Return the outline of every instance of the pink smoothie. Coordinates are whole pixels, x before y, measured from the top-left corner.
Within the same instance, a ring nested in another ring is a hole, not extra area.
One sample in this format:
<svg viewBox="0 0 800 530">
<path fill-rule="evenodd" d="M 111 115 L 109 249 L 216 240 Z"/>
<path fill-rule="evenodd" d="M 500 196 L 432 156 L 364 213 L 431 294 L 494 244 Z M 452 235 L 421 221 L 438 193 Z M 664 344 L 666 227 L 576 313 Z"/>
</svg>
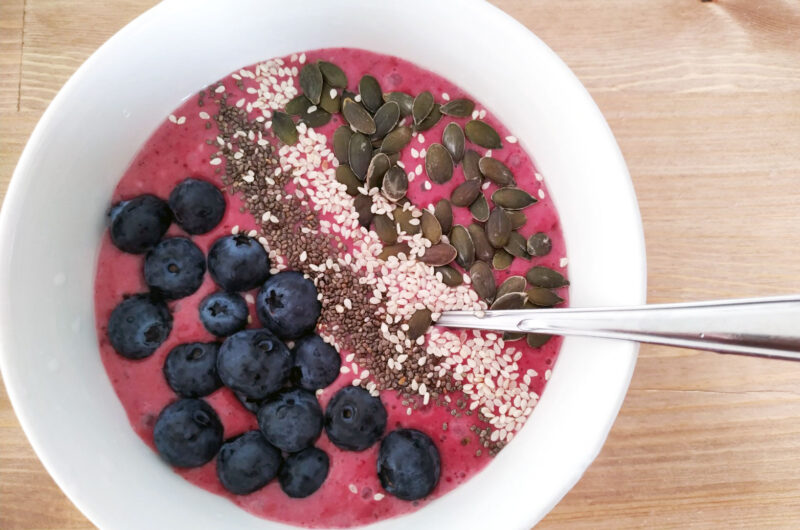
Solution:
<svg viewBox="0 0 800 530">
<path fill-rule="evenodd" d="M 492 461 L 485 448 L 478 457 L 475 452 L 482 448 L 469 426 L 486 427 L 475 415 L 454 414 L 432 402 L 409 415 L 396 391 L 382 391 L 380 397 L 389 413 L 387 431 L 400 427 L 415 428 L 427 433 L 437 443 L 442 459 L 442 474 L 438 486 L 428 498 L 413 503 L 375 494 L 384 493 L 375 472 L 378 444 L 360 454 L 338 450 L 323 433 L 316 445 L 331 456 L 330 474 L 321 488 L 307 499 L 290 499 L 275 481 L 251 495 L 239 496 L 228 493 L 217 480 L 214 460 L 197 469 L 175 471 L 187 480 L 207 490 L 227 498 L 249 512 L 262 517 L 306 527 L 347 527 L 361 525 L 413 511 L 464 483 Z M 177 398 L 165 382 L 161 369 L 167 353 L 179 343 L 216 340 L 200 323 L 197 308 L 200 300 L 217 289 L 208 274 L 201 288 L 192 295 L 169 304 L 175 321 L 170 337 L 150 358 L 137 361 L 126 360 L 115 352 L 107 339 L 106 326 L 111 312 L 124 295 L 147 291 L 142 275 L 143 256 L 125 254 L 114 247 L 106 233 L 101 243 L 95 286 L 96 320 L 101 359 L 135 432 L 153 448 L 153 425 L 161 409 Z M 214 116 L 217 105 L 207 96 L 201 108 L 196 97 L 192 97 L 155 131 L 121 179 L 109 204 L 148 192 L 166 199 L 174 186 L 190 175 L 224 187 L 216 166 L 209 165 L 218 131 L 214 121 L 201 117 L 202 112 Z M 352 49 L 326 49 L 305 53 L 308 61 L 322 59 L 337 63 L 346 73 L 353 92 L 362 74 L 369 73 L 378 78 L 384 92 L 399 90 L 414 94 L 430 89 L 438 102 L 468 96 L 467 92 L 435 74 L 398 58 Z M 498 281 L 512 274 L 523 274 L 532 265 L 543 265 L 565 273 L 565 248 L 557 214 L 526 150 L 512 140 L 491 155 L 509 165 L 519 185 L 540 200 L 525 211 L 529 222 L 519 230 L 525 237 L 543 230 L 553 241 L 553 250 L 545 257 L 514 261 L 511 269 L 497 273 Z M 530 389 L 541 395 L 562 341 L 555 337 L 539 349 L 529 348 L 523 340 L 507 344 L 524 353 L 519 362 L 521 374 L 532 368 L 538 375 L 531 379 Z M 223 388 L 205 398 L 222 419 L 226 439 L 257 427 L 255 416 L 244 408 L 228 389 Z M 239 197 L 226 193 L 228 207 L 222 223 L 210 233 L 192 238 L 205 253 L 216 239 L 238 226 L 240 231 L 259 230 L 259 223 L 245 210 Z M 446 196 L 464 179 L 459 164 L 450 183 L 424 190 L 423 183 L 428 181 L 424 171 L 411 182 L 408 197 L 421 208 Z M 433 128 L 414 137 L 400 159 L 409 173 L 425 160 L 414 156 L 411 148 L 419 151 L 440 140 L 443 127 L 452 120 L 463 126 L 469 120 L 444 118 Z M 239 89 L 233 77 L 224 79 L 230 103 L 242 98 L 255 99 L 246 89 L 255 85 L 253 80 L 243 79 L 243 89 Z M 323 409 L 336 390 L 351 383 L 354 374 L 342 374 L 319 398 Z M 336 115 L 330 123 L 316 131 L 327 136 L 329 143 L 341 121 Z M 489 112 L 483 118 L 505 138 L 511 134 Z M 457 210 L 456 221 L 466 226 L 471 222 L 467 210 Z M 167 235 L 186 235 L 174 224 Z M 250 302 L 253 327 L 258 327 L 254 306 Z M 458 392 L 450 394 L 452 404 L 464 397 Z M 302 66 L 286 57 L 287 65 Z M 486 109 L 478 101 L 475 110 Z M 566 288 L 558 291 L 566 299 Z M 482 155 L 486 150 L 472 146 Z M 350 352 L 340 351 L 342 359 Z M 490 196 L 494 186 L 484 192 Z"/>
</svg>

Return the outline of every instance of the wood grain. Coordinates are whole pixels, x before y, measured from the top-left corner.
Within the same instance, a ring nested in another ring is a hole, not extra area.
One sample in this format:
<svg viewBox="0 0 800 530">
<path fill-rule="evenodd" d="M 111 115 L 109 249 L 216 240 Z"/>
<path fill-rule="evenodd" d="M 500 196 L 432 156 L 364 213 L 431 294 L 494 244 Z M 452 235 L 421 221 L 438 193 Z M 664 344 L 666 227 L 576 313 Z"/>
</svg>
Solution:
<svg viewBox="0 0 800 530">
<path fill-rule="evenodd" d="M 800 125 L 800 4 L 795 0 L 650 0 L 644 3 L 627 0 L 496 0 L 496 4 L 534 31 L 564 59 L 594 96 L 616 136 L 630 168 L 644 220 L 649 264 L 649 300 L 655 302 L 800 292 Z M 644 346 L 628 396 L 604 449 L 579 483 L 541 524 L 541 528 L 793 528 L 800 520 L 800 368 L 792 364 Z M 4 190 L 25 140 L 44 108 L 67 78 L 95 48 L 153 2 L 149 0 L 129 0 L 103 4 L 87 1 L 4 0 L 0 5 L 0 195 Z M 4 394 L 0 394 L 0 528 L 88 528 L 92 527 L 56 487 L 30 449 Z"/>
</svg>

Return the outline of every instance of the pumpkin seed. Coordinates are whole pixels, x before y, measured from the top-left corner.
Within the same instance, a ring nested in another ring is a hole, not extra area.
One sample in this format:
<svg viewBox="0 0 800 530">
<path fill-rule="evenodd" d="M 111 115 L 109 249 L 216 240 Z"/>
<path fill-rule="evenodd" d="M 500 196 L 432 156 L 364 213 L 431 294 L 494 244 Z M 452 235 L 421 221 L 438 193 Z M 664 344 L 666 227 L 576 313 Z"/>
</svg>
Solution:
<svg viewBox="0 0 800 530">
<path fill-rule="evenodd" d="M 346 75 L 342 69 L 333 63 L 325 61 L 318 61 L 318 66 L 326 83 L 332 87 L 339 88 L 346 88 L 348 83 Z"/>
<path fill-rule="evenodd" d="M 374 120 L 367 110 L 360 104 L 349 98 L 344 98 L 342 105 L 342 113 L 347 122 L 355 129 L 359 132 L 370 135 L 376 132 L 376 126 Z"/>
<path fill-rule="evenodd" d="M 447 182 L 452 178 L 454 166 L 450 154 L 445 147 L 438 143 L 434 143 L 428 148 L 425 159 L 425 168 L 428 176 L 431 181 L 437 184 L 443 184 Z"/>
<path fill-rule="evenodd" d="M 495 207 L 491 212 L 485 226 L 487 237 L 491 245 L 496 248 L 503 248 L 509 241 L 511 232 L 510 221 L 503 208 Z"/>
<path fill-rule="evenodd" d="M 561 298 L 551 290 L 541 287 L 534 286 L 528 289 L 526 292 L 527 297 L 530 302 L 536 306 L 541 307 L 551 307 L 563 302 L 563 299 Z"/>
<path fill-rule="evenodd" d="M 389 201 L 396 202 L 405 197 L 408 190 L 408 177 L 405 171 L 398 166 L 393 166 L 385 173 L 381 188 L 381 192 Z"/>
<path fill-rule="evenodd" d="M 412 117 L 415 125 L 419 125 L 431 112 L 433 110 L 435 101 L 433 95 L 428 91 L 424 91 L 416 96 L 412 104 Z"/>
<path fill-rule="evenodd" d="M 466 180 L 477 180 L 483 183 L 483 176 L 479 168 L 479 161 L 481 157 L 476 151 L 469 149 L 464 153 L 462 164 L 462 169 Z"/>
<path fill-rule="evenodd" d="M 354 208 L 358 214 L 360 225 L 368 229 L 373 219 L 374 215 L 371 209 L 373 202 L 372 197 L 367 195 L 359 194 L 354 198 Z"/>
<path fill-rule="evenodd" d="M 516 231 L 511 231 L 510 233 L 508 242 L 504 245 L 504 249 L 513 256 L 525 259 L 530 259 L 530 257 L 527 253 L 526 246 L 526 241 L 524 237 Z"/>
<path fill-rule="evenodd" d="M 552 242 L 547 234 L 540 232 L 530 236 L 527 241 L 527 251 L 531 256 L 540 257 L 549 254 L 552 248 Z"/>
<path fill-rule="evenodd" d="M 455 287 L 463 283 L 463 278 L 462 273 L 458 271 L 449 265 L 438 267 L 435 268 L 435 273 L 439 273 L 442 277 L 441 281 L 446 285 L 451 287 Z"/>
<path fill-rule="evenodd" d="M 409 235 L 414 235 L 421 232 L 421 224 L 411 224 L 411 220 L 413 219 L 412 210 L 404 210 L 401 205 L 402 201 L 399 201 L 393 212 L 393 216 L 396 223 L 400 225 L 400 230 Z"/>
<path fill-rule="evenodd" d="M 514 258 L 514 257 L 507 252 L 503 249 L 497 249 L 492 260 L 492 265 L 494 269 L 499 270 L 504 270 L 508 268 L 511 264 Z"/>
<path fill-rule="evenodd" d="M 515 185 L 513 174 L 505 164 L 496 159 L 489 157 L 484 157 L 479 160 L 479 169 L 482 175 L 501 187 L 511 186 Z"/>
<path fill-rule="evenodd" d="M 464 156 L 465 144 L 465 138 L 464 133 L 460 126 L 456 122 L 451 122 L 444 129 L 442 137 L 442 143 L 450 153 L 453 160 L 456 164 L 460 162 Z"/>
<path fill-rule="evenodd" d="M 450 101 L 442 106 L 442 113 L 452 117 L 463 118 L 471 115 L 474 109 L 474 102 L 465 98 L 458 98 Z"/>
<path fill-rule="evenodd" d="M 453 221 L 453 214 L 451 205 L 448 199 L 443 198 L 437 202 L 434 208 L 434 215 L 438 220 L 442 230 L 443 234 L 449 234 L 451 230 Z"/>
<path fill-rule="evenodd" d="M 303 94 L 299 94 L 287 103 L 284 110 L 288 114 L 294 116 L 299 116 L 305 113 L 312 104 Z"/>
<path fill-rule="evenodd" d="M 324 110 L 332 114 L 340 113 L 341 107 L 341 95 L 335 90 L 325 83 L 323 90 L 319 106 Z M 331 95 L 333 91 L 333 95 Z"/>
<path fill-rule="evenodd" d="M 333 148 L 334 154 L 340 164 L 348 164 L 348 152 L 350 139 L 353 133 L 349 127 L 345 126 L 340 126 L 335 130 L 333 137 Z"/>
<path fill-rule="evenodd" d="M 522 227 L 527 223 L 527 218 L 523 212 L 519 211 L 512 211 L 514 210 L 506 212 L 511 222 L 512 231 Z"/>
<path fill-rule="evenodd" d="M 525 337 L 525 333 L 509 332 L 504 332 L 502 337 L 503 337 L 504 342 L 510 342 L 517 341 Z"/>
<path fill-rule="evenodd" d="M 435 104 L 432 110 L 426 118 L 420 123 L 415 125 L 415 129 L 418 131 L 425 131 L 431 128 L 436 125 L 442 116 L 439 104 Z"/>
<path fill-rule="evenodd" d="M 383 94 L 383 98 L 385 102 L 394 101 L 399 105 L 401 116 L 411 116 L 414 98 L 410 95 L 403 92 L 396 91 Z"/>
<path fill-rule="evenodd" d="M 323 84 L 323 77 L 319 67 L 316 63 L 308 63 L 301 69 L 299 76 L 299 83 L 305 95 L 314 105 L 318 105 L 320 102 Z"/>
<path fill-rule="evenodd" d="M 387 102 L 380 107 L 376 112 L 374 116 L 374 120 L 376 127 L 376 131 L 372 136 L 373 140 L 382 139 L 397 125 L 400 117 L 400 110 L 399 105 L 395 102 Z"/>
<path fill-rule="evenodd" d="M 470 120 L 465 126 L 465 133 L 467 138 L 473 143 L 487 149 L 497 149 L 502 148 L 502 142 L 498 133 L 489 125 L 485 122 L 478 120 Z"/>
<path fill-rule="evenodd" d="M 498 299 L 502 296 L 509 293 L 520 293 L 524 296 L 526 284 L 526 280 L 523 276 L 515 275 L 516 276 L 511 276 L 502 282 L 498 289 L 498 294 L 497 292 Z"/>
<path fill-rule="evenodd" d="M 457 251 L 452 245 L 445 243 L 439 243 L 426 249 L 420 259 L 424 263 L 431 266 L 438 267 L 446 265 L 452 262 L 457 257 Z"/>
<path fill-rule="evenodd" d="M 379 82 L 372 76 L 368 74 L 362 77 L 359 83 L 359 93 L 361 96 L 361 102 L 367 110 L 373 113 L 376 112 L 383 102 L 382 93 Z"/>
<path fill-rule="evenodd" d="M 507 210 L 521 210 L 537 202 L 538 201 L 525 191 L 521 189 L 513 187 L 506 187 L 496 190 L 492 195 L 492 201 L 498 206 L 502 207 Z"/>
<path fill-rule="evenodd" d="M 526 274 L 526 278 L 531 285 L 544 288 L 556 288 L 570 285 L 568 281 L 561 274 L 554 270 L 543 266 L 533 266 Z"/>
<path fill-rule="evenodd" d="M 488 203 L 484 195 L 481 193 L 478 197 L 469 207 L 471 213 L 474 219 L 480 222 L 486 222 L 489 217 L 489 208 Z"/>
<path fill-rule="evenodd" d="M 526 300 L 526 294 L 523 292 L 509 292 L 501 295 L 499 289 L 496 294 L 496 299 L 490 307 L 490 310 L 518 310 L 522 308 Z"/>
<path fill-rule="evenodd" d="M 355 175 L 363 182 L 366 177 L 366 173 L 371 160 L 372 148 L 368 138 L 364 135 L 360 133 L 354 133 L 350 139 L 348 149 L 348 162 Z"/>
<path fill-rule="evenodd" d="M 368 189 L 376 188 L 380 188 L 383 182 L 384 176 L 392 164 L 388 156 L 384 153 L 377 153 L 372 158 L 367 169 L 366 176 L 366 182 Z"/>
<path fill-rule="evenodd" d="M 483 226 L 473 223 L 466 227 L 472 239 L 475 250 L 476 259 L 482 260 L 490 264 L 496 250 L 491 245 L 488 240 Z"/>
<path fill-rule="evenodd" d="M 455 188 L 451 196 L 450 200 L 453 205 L 463 207 L 467 207 L 473 203 L 481 193 L 481 184 L 477 181 L 471 180 L 467 180 Z"/>
<path fill-rule="evenodd" d="M 496 285 L 492 270 L 488 264 L 483 261 L 476 261 L 469 269 L 472 287 L 479 296 L 491 303 L 494 299 L 496 295 Z"/>
<path fill-rule="evenodd" d="M 343 184 L 347 187 L 346 191 L 349 195 L 354 196 L 359 194 L 358 189 L 362 184 L 352 170 L 347 164 L 340 164 L 336 169 L 336 177 L 337 181 Z"/>
<path fill-rule="evenodd" d="M 400 254 L 404 254 L 406 260 L 410 254 L 410 246 L 406 243 L 399 243 L 394 245 L 384 246 L 383 250 L 377 257 L 385 262 L 391 256 L 396 256 L 400 259 Z"/>
<path fill-rule="evenodd" d="M 400 153 L 405 146 L 409 143 L 412 137 L 412 131 L 410 127 L 402 126 L 395 129 L 386 135 L 381 144 L 380 150 L 385 153 L 390 154 Z"/>
<path fill-rule="evenodd" d="M 388 216 L 383 214 L 374 216 L 373 220 L 375 231 L 382 242 L 387 245 L 392 245 L 396 243 L 398 235 L 397 232 L 395 222 L 388 218 Z"/>
<path fill-rule="evenodd" d="M 549 341 L 552 336 L 548 334 L 532 333 L 527 333 L 526 339 L 528 346 L 534 348 L 538 348 L 542 346 Z"/>
<path fill-rule="evenodd" d="M 317 109 L 310 113 L 306 112 L 301 116 L 301 121 L 311 128 L 322 127 L 330 121 L 332 116 L 329 112 L 318 107 Z"/>
<path fill-rule="evenodd" d="M 278 111 L 273 112 L 272 129 L 276 135 L 284 144 L 293 145 L 297 143 L 299 136 L 294 122 L 288 114 Z"/>
<path fill-rule="evenodd" d="M 423 236 L 433 244 L 437 243 L 441 240 L 442 230 L 440 223 L 434 215 L 427 210 L 422 210 L 421 225 L 421 229 Z"/>
<path fill-rule="evenodd" d="M 457 250 L 457 255 L 455 259 L 456 263 L 468 271 L 475 261 L 475 249 L 474 244 L 468 231 L 463 225 L 455 225 L 452 229 L 449 238 L 451 245 Z"/>
<path fill-rule="evenodd" d="M 419 309 L 410 317 L 407 323 L 408 327 L 407 335 L 410 340 L 414 341 L 419 337 L 425 334 L 425 333 L 430 327 L 432 323 L 431 315 L 432 316 L 431 310 L 425 309 Z"/>
</svg>

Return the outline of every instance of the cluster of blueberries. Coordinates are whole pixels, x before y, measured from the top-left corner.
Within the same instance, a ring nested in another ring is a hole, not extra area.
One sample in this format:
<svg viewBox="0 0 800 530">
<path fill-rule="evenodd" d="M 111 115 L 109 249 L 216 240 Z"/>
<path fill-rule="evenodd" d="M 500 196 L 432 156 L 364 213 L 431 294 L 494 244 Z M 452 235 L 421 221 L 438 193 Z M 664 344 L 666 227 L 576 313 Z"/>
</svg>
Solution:
<svg viewBox="0 0 800 530">
<path fill-rule="evenodd" d="M 199 307 L 199 317 L 206 330 L 224 341 L 183 343 L 171 349 L 162 368 L 166 381 L 180 398 L 163 408 L 154 425 L 154 443 L 161 457 L 172 466 L 184 468 L 202 466 L 217 456 L 216 467 L 219 480 L 228 491 L 242 496 L 260 489 L 277 476 L 284 493 L 297 499 L 313 494 L 327 478 L 330 462 L 327 453 L 314 446 L 323 429 L 334 446 L 347 451 L 363 451 L 381 440 L 377 465 L 379 479 L 386 492 L 406 501 L 426 497 L 440 480 L 440 455 L 429 436 L 415 429 L 398 429 L 383 437 L 388 417 L 382 401 L 361 387 L 345 386 L 334 395 L 323 412 L 314 392 L 331 384 L 339 375 L 341 360 L 338 352 L 314 332 L 321 310 L 315 285 L 298 272 L 286 271 L 270 276 L 270 258 L 259 242 L 243 234 L 222 236 L 211 245 L 207 259 L 189 237 L 164 237 L 173 220 L 189 235 L 208 233 L 220 223 L 225 211 L 225 198 L 219 189 L 207 182 L 189 177 L 174 188 L 167 202 L 147 193 L 112 206 L 109 215 L 111 240 L 122 252 L 145 254 L 143 270 L 149 293 L 131 295 L 115 306 L 106 329 L 111 344 L 120 355 L 133 360 L 150 356 L 172 332 L 172 317 L 166 302 L 192 295 L 202 284 L 206 268 L 221 290 L 204 298 Z M 224 442 L 222 423 L 213 408 L 201 398 L 224 386 L 232 390 L 245 407 L 256 415 L 259 428 Z M 249 308 L 240 293 L 259 287 L 255 309 L 263 328 L 246 330 Z M 291 350 L 284 341 L 293 341 Z"/>
</svg>

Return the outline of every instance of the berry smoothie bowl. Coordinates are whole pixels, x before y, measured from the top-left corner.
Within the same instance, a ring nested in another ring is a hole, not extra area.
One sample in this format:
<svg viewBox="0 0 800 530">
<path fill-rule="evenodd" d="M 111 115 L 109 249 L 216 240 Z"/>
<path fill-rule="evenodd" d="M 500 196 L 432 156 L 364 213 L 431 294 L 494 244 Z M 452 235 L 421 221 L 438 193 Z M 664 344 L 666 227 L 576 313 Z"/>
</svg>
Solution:
<svg viewBox="0 0 800 530">
<path fill-rule="evenodd" d="M 468 2 L 463 21 L 438 22 L 436 32 L 415 24 L 419 39 L 400 38 L 406 10 L 363 4 L 364 19 L 394 17 L 380 32 L 348 30 L 336 21 L 344 15 L 320 3 L 306 10 L 243 2 L 221 26 L 212 12 L 169 1 L 148 12 L 97 52 L 54 101 L 25 151 L 2 213 L 3 261 L 2 368 L 14 406 L 33 445 L 60 486 L 101 527 L 133 526 L 377 527 L 490 525 L 519 528 L 536 522 L 567 491 L 598 451 L 626 389 L 636 352 L 633 346 L 546 336 L 448 330 L 435 324 L 442 311 L 641 303 L 644 278 L 641 230 L 629 180 L 615 144 L 596 108 L 564 66 L 534 37 L 488 5 Z M 478 19 L 507 41 L 495 50 L 456 38 Z M 242 33 L 257 18 L 277 28 L 314 25 L 311 36 L 281 39 L 281 29 L 246 40 Z M 120 73 L 157 55 L 135 91 Z M 32 218 L 25 207 L 33 190 L 53 207 Z M 37 331 L 21 323 L 33 308 L 19 296 L 49 301 L 36 307 Z M 166 35 L 169 19 L 186 16 L 186 36 Z M 157 36 L 187 43 L 162 53 Z M 89 105 L 89 91 L 99 83 L 110 88 Z M 128 51 L 146 33 L 154 47 Z M 90 125 L 78 138 L 65 134 L 70 128 Z M 203 53 L 191 47 L 196 35 L 204 37 Z M 609 253 L 608 231 L 621 243 Z M 48 177 L 44 199 L 35 181 Z"/>
</svg>

